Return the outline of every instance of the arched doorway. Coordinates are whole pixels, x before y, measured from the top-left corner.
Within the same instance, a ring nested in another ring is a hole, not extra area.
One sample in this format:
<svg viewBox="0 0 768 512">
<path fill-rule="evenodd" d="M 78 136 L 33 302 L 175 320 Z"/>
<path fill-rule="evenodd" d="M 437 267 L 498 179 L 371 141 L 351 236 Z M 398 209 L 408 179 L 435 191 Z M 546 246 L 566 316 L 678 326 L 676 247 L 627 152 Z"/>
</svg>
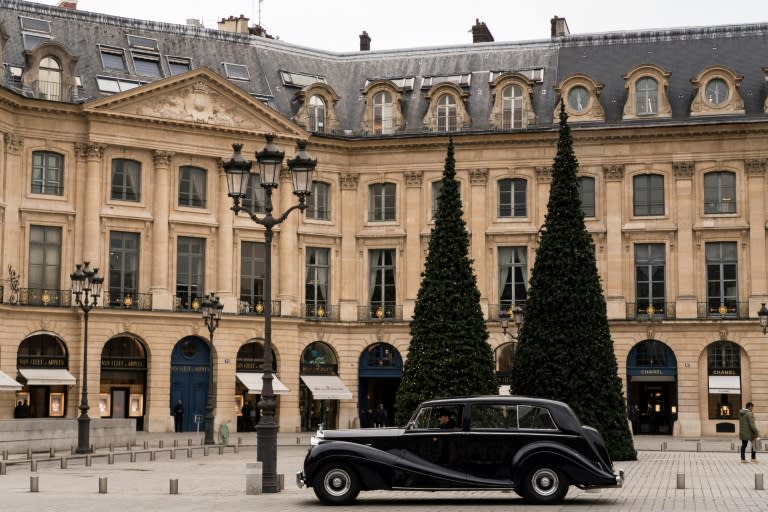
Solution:
<svg viewBox="0 0 768 512">
<path fill-rule="evenodd" d="M 17 392 L 17 401 L 21 400 L 25 408 L 24 417 L 38 418 L 49 417 L 65 417 L 68 404 L 68 388 L 76 383 L 75 377 L 68 370 L 68 353 L 65 343 L 58 337 L 48 334 L 38 334 L 25 339 L 20 344 L 17 353 L 17 368 L 22 378 L 24 386 L 21 391 Z"/>
<path fill-rule="evenodd" d="M 510 343 L 505 343 L 496 348 L 494 353 L 496 374 L 500 385 L 499 394 L 510 395 L 510 388 L 516 343 L 512 342 Z"/>
<path fill-rule="evenodd" d="M 204 427 L 205 408 L 207 400 L 210 365 L 210 348 L 204 340 L 196 336 L 188 336 L 179 341 L 173 349 L 171 357 L 171 378 L 169 412 L 172 416 L 174 405 L 181 399 L 184 406 L 184 412 L 182 420 L 182 431 L 202 431 Z"/>
<path fill-rule="evenodd" d="M 110 339 L 104 346 L 101 356 L 101 372 L 99 405 L 98 412 L 101 417 L 120 418 L 136 418 L 136 429 L 140 431 L 144 430 L 144 405 L 146 401 L 146 388 L 147 356 L 145 348 L 139 340 L 130 335 L 122 335 Z"/>
<path fill-rule="evenodd" d="M 352 394 L 346 387 L 338 376 L 338 361 L 332 348 L 327 344 L 321 341 L 316 341 L 309 344 L 302 353 L 300 367 L 299 405 L 302 431 L 311 431 L 317 429 L 320 423 L 327 429 L 333 429 L 338 428 L 338 401 L 342 399 L 352 399 Z"/>
<path fill-rule="evenodd" d="M 378 404 L 383 404 L 387 412 L 387 427 L 393 424 L 396 395 L 402 376 L 403 365 L 402 358 L 397 349 L 389 344 L 380 342 L 372 345 L 363 351 L 360 357 L 358 374 L 359 378 L 359 396 L 358 401 L 360 426 L 364 428 L 372 425 L 371 413 L 377 408 Z"/>
<path fill-rule="evenodd" d="M 661 341 L 649 339 L 639 342 L 629 352 L 627 360 L 627 381 L 629 416 L 632 423 L 633 433 L 639 435 L 672 434 L 674 422 L 677 418 L 677 367 L 676 358 L 671 348 Z"/>
<path fill-rule="evenodd" d="M 256 341 L 250 341 L 241 346 L 237 354 L 236 367 L 235 406 L 237 417 L 237 428 L 238 432 L 252 431 L 260 419 L 260 411 L 258 406 L 261 396 L 263 382 L 264 362 L 264 347 L 262 342 Z M 277 377 L 277 359 L 274 350 L 272 350 L 272 370 L 273 374 L 272 387 L 276 396 L 290 391 Z M 276 414 L 275 421 L 279 423 L 279 401 L 276 405 Z"/>
<path fill-rule="evenodd" d="M 722 340 L 711 343 L 706 349 L 707 357 L 708 393 L 707 406 L 708 414 L 707 419 L 716 421 L 715 428 L 716 432 L 735 432 L 738 418 L 738 412 L 742 405 L 741 360 L 742 352 L 740 346 L 732 341 Z"/>
</svg>

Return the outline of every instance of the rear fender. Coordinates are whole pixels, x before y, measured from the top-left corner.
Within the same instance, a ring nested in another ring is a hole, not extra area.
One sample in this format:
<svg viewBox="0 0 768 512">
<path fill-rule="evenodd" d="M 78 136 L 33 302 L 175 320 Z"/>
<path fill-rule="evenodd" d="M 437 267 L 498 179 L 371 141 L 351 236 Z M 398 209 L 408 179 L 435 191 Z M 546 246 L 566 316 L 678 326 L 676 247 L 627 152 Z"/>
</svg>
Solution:
<svg viewBox="0 0 768 512">
<path fill-rule="evenodd" d="M 543 441 L 529 444 L 518 452 L 513 459 L 513 474 L 516 482 L 520 482 L 531 469 L 545 465 L 553 466 L 563 471 L 573 485 L 596 485 L 604 482 L 606 478 L 611 479 L 612 475 L 601 469 L 592 461 L 586 458 L 580 453 L 562 444 Z"/>
</svg>

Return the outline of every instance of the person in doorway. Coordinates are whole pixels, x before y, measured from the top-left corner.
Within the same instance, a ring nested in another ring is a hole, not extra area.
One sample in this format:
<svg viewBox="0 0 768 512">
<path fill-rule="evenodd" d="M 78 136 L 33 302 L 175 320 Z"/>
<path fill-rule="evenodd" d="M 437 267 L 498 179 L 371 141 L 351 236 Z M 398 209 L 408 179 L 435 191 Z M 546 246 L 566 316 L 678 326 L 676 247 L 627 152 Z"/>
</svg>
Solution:
<svg viewBox="0 0 768 512">
<path fill-rule="evenodd" d="M 243 432 L 247 432 L 251 430 L 251 418 L 252 408 L 250 402 L 246 401 L 243 406 L 241 410 L 242 415 L 241 417 L 241 424 L 238 430 Z"/>
<path fill-rule="evenodd" d="M 380 402 L 377 408 L 373 414 L 373 419 L 374 427 L 385 427 L 387 423 L 388 416 L 387 411 L 384 407 Z"/>
<path fill-rule="evenodd" d="M 23 411 L 24 407 L 23 405 L 23 401 L 19 400 L 16 405 L 14 409 L 14 418 L 23 418 Z"/>
<path fill-rule="evenodd" d="M 631 407 L 630 414 L 630 419 L 632 427 L 632 431 L 633 435 L 637 435 L 639 433 L 639 429 L 640 411 L 639 406 L 636 404 Z"/>
<path fill-rule="evenodd" d="M 183 419 L 184 411 L 183 400 L 179 399 L 173 409 L 175 432 L 182 432 Z"/>
<path fill-rule="evenodd" d="M 746 448 L 748 443 L 751 443 L 751 462 L 757 463 L 756 454 L 756 443 L 759 436 L 759 432 L 756 426 L 753 411 L 753 402 L 747 402 L 746 406 L 739 411 L 739 437 L 741 441 L 741 448 L 740 453 L 742 463 L 748 463 L 745 457 Z"/>
</svg>

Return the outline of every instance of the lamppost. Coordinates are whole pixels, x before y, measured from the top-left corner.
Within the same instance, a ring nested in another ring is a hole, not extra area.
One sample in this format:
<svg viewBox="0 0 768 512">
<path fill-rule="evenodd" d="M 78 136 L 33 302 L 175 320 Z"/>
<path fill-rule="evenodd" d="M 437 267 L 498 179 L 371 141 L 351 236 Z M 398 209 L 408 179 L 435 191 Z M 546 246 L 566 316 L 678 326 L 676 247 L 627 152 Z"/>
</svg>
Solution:
<svg viewBox="0 0 768 512">
<path fill-rule="evenodd" d="M 515 325 L 517 334 L 518 334 L 523 321 L 524 313 L 523 309 L 518 305 L 516 305 L 507 309 L 502 309 L 498 314 L 504 337 L 506 338 L 508 331 L 510 318 L 512 319 Z M 519 337 L 515 333 L 515 335 L 509 334 L 510 337 L 515 345 Z"/>
<path fill-rule="evenodd" d="M 227 175 L 228 195 L 234 200 L 232 210 L 237 214 L 241 211 L 245 212 L 253 221 L 265 227 L 264 332 L 264 366 L 263 370 L 261 400 L 257 405 L 261 410 L 260 420 L 257 426 L 257 460 L 261 461 L 263 466 L 262 492 L 273 493 L 279 492 L 276 469 L 277 445 L 277 426 L 274 418 L 276 406 L 272 382 L 273 378 L 272 370 L 271 325 L 272 304 L 271 297 L 271 247 L 273 236 L 273 227 L 283 222 L 293 210 L 298 209 L 303 212 L 307 207 L 305 200 L 311 194 L 312 178 L 317 162 L 306 151 L 306 141 L 298 141 L 298 154 L 292 159 L 288 160 L 287 164 L 292 174 L 294 194 L 298 196 L 299 202 L 291 206 L 277 217 L 273 216 L 272 191 L 277 188 L 284 154 L 274 143 L 275 134 L 266 134 L 266 146 L 256 153 L 256 158 L 259 168 L 261 185 L 265 190 L 265 213 L 260 219 L 256 214 L 241 206 L 240 201 L 246 196 L 252 164 L 241 155 L 242 144 L 233 144 L 233 153 L 230 159 L 222 164 Z"/>
<path fill-rule="evenodd" d="M 761 307 L 757 313 L 759 319 L 763 334 L 768 334 L 768 308 L 766 308 L 766 303 L 761 303 Z"/>
<path fill-rule="evenodd" d="M 201 307 L 202 315 L 209 333 L 209 374 L 207 402 L 206 406 L 204 444 L 209 445 L 215 444 L 213 435 L 214 425 L 215 391 L 215 384 L 213 368 L 213 360 L 214 332 L 217 328 L 222 315 L 223 305 L 218 297 L 214 293 L 210 293 L 203 298 Z"/>
<path fill-rule="evenodd" d="M 83 361 L 81 392 L 81 402 L 79 408 L 81 413 L 78 419 L 78 443 L 75 453 L 91 453 L 89 438 L 90 419 L 88 415 L 89 408 L 87 394 L 88 372 L 88 329 L 89 313 L 97 304 L 104 278 L 98 275 L 98 268 L 92 268 L 87 261 L 82 264 L 76 264 L 76 270 L 70 276 L 76 303 L 82 309 L 84 316 Z"/>
</svg>

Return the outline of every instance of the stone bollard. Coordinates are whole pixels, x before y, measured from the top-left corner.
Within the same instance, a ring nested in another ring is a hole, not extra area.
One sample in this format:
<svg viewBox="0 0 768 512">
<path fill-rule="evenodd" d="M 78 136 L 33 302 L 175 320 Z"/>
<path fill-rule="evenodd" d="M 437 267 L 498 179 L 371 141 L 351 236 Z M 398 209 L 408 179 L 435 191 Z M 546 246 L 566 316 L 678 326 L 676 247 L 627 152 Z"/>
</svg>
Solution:
<svg viewBox="0 0 768 512">
<path fill-rule="evenodd" d="M 187 446 L 192 446 L 192 439 L 188 439 Z"/>
<path fill-rule="evenodd" d="M 39 492 L 39 477 L 37 476 L 30 476 L 30 492 L 36 493 Z"/>
<path fill-rule="evenodd" d="M 178 439 L 174 439 L 173 442 L 173 446 L 174 448 L 178 447 Z"/>
<path fill-rule="evenodd" d="M 204 446 L 203 450 L 203 454 L 204 456 L 208 456 L 209 454 L 209 448 L 208 446 Z"/>
<path fill-rule="evenodd" d="M 8 450 L 6 449 L 5 448 L 2 452 L 2 460 L 8 460 Z"/>
<path fill-rule="evenodd" d="M 187 448 L 187 456 L 188 458 L 192 458 L 193 452 L 192 453 L 192 448 Z"/>
<path fill-rule="evenodd" d="M 702 450 L 702 445 L 701 441 L 697 441 L 696 450 L 697 452 L 701 452 Z"/>
<path fill-rule="evenodd" d="M 177 495 L 178 493 L 178 479 L 170 479 L 170 489 L 169 493 L 172 495 Z"/>
<path fill-rule="evenodd" d="M 164 448 L 164 442 L 163 440 L 159 440 L 158 442 L 158 446 L 160 449 Z"/>
<path fill-rule="evenodd" d="M 36 460 L 31 460 L 30 463 L 30 471 L 33 472 L 37 472 L 38 461 Z"/>
<path fill-rule="evenodd" d="M 109 453 L 108 456 L 108 464 L 114 464 L 114 453 Z"/>
<path fill-rule="evenodd" d="M 99 485 L 98 483 L 99 494 L 107 494 L 107 477 L 99 477 Z"/>
<path fill-rule="evenodd" d="M 126 451 L 131 451 L 132 449 L 132 444 L 129 442 L 127 442 L 126 445 Z"/>
<path fill-rule="evenodd" d="M 86 467 L 90 467 L 92 464 L 92 456 L 90 455 L 86 455 L 85 460 L 85 465 Z"/>
<path fill-rule="evenodd" d="M 296 444 L 298 445 L 302 444 L 300 442 L 300 436 L 297 436 L 296 439 Z"/>
<path fill-rule="evenodd" d="M 223 445 L 219 445 L 218 448 L 218 453 L 219 455 L 223 455 L 224 451 L 224 447 Z"/>
<path fill-rule="evenodd" d="M 110 442 L 108 446 L 109 453 L 114 451 L 114 446 L 113 442 Z"/>
<path fill-rule="evenodd" d="M 135 461 L 136 463 L 136 454 L 135 452 L 131 452 L 130 457 L 130 462 L 134 463 Z"/>
<path fill-rule="evenodd" d="M 62 457 L 60 463 L 60 469 L 67 469 L 67 463 L 68 459 L 66 457 Z"/>
<path fill-rule="evenodd" d="M 170 458 L 171 460 L 175 460 L 176 458 L 176 450 L 174 449 L 173 448 L 170 452 Z"/>
<path fill-rule="evenodd" d="M 755 490 L 764 490 L 764 481 L 763 474 L 761 473 L 756 473 L 755 476 Z"/>
<path fill-rule="evenodd" d="M 143 449 L 147 450 L 149 446 L 149 442 L 148 441 L 144 441 L 143 444 Z"/>
<path fill-rule="evenodd" d="M 261 462 L 257 462 L 253 463 L 246 463 L 246 495 L 258 495 L 262 494 L 262 483 L 263 475 Z"/>
<path fill-rule="evenodd" d="M 279 474 L 277 475 L 278 483 L 278 491 L 283 491 L 284 489 L 284 474 Z"/>
<path fill-rule="evenodd" d="M 234 446 L 234 452 L 235 454 L 239 453 L 239 451 L 240 437 L 236 438 Z"/>
<path fill-rule="evenodd" d="M 156 460 L 156 453 L 155 451 L 151 451 L 150 454 L 150 462 L 152 462 Z"/>
<path fill-rule="evenodd" d="M 54 448 L 50 448 L 49 451 L 49 456 L 50 458 L 54 458 L 55 456 L 55 450 Z"/>
<path fill-rule="evenodd" d="M 735 451 L 736 450 L 735 445 L 734 441 L 733 443 L 732 441 L 730 445 L 730 450 L 733 451 Z"/>
<path fill-rule="evenodd" d="M 2 461 L 1 463 L 0 461 L 0 475 L 5 475 L 7 474 L 7 470 L 6 466 L 7 466 L 6 462 Z"/>
<path fill-rule="evenodd" d="M 685 489 L 685 474 L 683 473 L 678 473 L 677 476 L 677 489 Z"/>
<path fill-rule="evenodd" d="M 30 448 L 28 448 L 26 454 L 27 452 L 26 458 L 28 459 L 32 459 L 32 449 Z"/>
</svg>

